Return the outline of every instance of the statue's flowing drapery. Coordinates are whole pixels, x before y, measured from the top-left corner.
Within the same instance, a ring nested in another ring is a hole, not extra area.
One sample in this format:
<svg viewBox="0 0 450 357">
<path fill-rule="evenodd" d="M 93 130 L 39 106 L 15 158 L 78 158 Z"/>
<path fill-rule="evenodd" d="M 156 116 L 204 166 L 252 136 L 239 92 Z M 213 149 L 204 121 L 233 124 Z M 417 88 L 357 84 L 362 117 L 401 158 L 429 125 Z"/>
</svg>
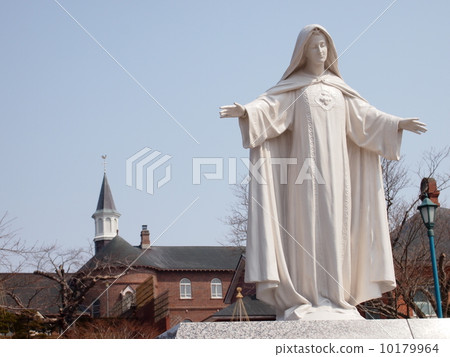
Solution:
<svg viewBox="0 0 450 357">
<path fill-rule="evenodd" d="M 356 315 L 355 304 L 380 296 L 395 287 L 395 281 L 379 157 L 399 159 L 402 132 L 398 130 L 399 118 L 379 111 L 368 103 L 336 74 L 329 70 L 320 78 L 300 72 L 289 73 L 275 86 L 246 106 L 246 116 L 239 119 L 244 147 L 250 148 L 250 159 L 262 177 L 253 177 L 250 183 L 249 215 L 246 260 L 246 282 L 257 282 L 257 298 L 276 307 L 278 319 L 300 319 L 320 310 Z"/>
</svg>

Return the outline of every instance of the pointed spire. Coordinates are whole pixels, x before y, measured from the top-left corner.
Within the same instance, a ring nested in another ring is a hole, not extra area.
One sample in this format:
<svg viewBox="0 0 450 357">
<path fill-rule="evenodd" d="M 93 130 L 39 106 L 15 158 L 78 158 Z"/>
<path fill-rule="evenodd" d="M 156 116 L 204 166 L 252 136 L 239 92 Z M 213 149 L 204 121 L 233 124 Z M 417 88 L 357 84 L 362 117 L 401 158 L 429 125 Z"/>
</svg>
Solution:
<svg viewBox="0 0 450 357">
<path fill-rule="evenodd" d="M 109 184 L 107 178 L 106 173 L 105 171 L 103 178 L 101 189 L 97 206 L 97 211 L 104 210 L 109 210 L 116 211 L 116 209 L 115 205 Z"/>
<path fill-rule="evenodd" d="M 96 211 L 92 216 L 95 222 L 95 235 L 94 239 L 95 245 L 95 252 L 96 254 L 116 236 L 118 235 L 118 222 L 120 214 L 116 209 L 111 191 L 105 171 L 104 174 Z M 106 160 L 106 154 L 101 157 Z"/>
</svg>

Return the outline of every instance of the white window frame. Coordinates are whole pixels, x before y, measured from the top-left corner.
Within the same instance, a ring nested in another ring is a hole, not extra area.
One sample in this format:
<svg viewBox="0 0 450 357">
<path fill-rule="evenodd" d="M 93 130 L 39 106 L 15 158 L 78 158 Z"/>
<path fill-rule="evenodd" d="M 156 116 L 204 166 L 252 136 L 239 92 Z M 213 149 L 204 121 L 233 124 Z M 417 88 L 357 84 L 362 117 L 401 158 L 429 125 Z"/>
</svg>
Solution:
<svg viewBox="0 0 450 357">
<path fill-rule="evenodd" d="M 180 299 L 192 299 L 192 285 L 190 280 L 186 278 L 182 278 L 180 282 Z"/>
<path fill-rule="evenodd" d="M 133 306 L 135 305 L 136 293 L 134 289 L 130 286 L 128 285 L 126 288 L 121 291 L 122 307 L 122 311 L 124 312 L 128 310 Z"/>
<path fill-rule="evenodd" d="M 222 282 L 221 280 L 217 278 L 213 278 L 211 281 L 211 298 L 214 299 L 222 299 L 223 295 L 222 290 L 223 292 L 222 286 Z"/>
</svg>

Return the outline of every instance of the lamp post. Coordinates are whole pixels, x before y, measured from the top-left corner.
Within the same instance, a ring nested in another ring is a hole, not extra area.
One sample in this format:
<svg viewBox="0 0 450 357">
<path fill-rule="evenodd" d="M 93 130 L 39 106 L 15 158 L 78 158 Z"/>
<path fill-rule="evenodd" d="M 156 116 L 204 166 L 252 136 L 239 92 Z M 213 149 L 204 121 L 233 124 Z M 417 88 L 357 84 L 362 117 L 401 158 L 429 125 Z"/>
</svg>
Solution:
<svg viewBox="0 0 450 357">
<path fill-rule="evenodd" d="M 437 270 L 435 250 L 434 239 L 434 233 L 435 215 L 438 205 L 434 203 L 429 199 L 427 193 L 420 206 L 418 206 L 422 219 L 428 231 L 428 235 L 430 248 L 431 257 L 434 282 L 435 295 L 436 299 L 437 313 L 438 318 L 442 318 L 442 308 L 440 292 L 439 284 L 439 280 Z"/>
</svg>

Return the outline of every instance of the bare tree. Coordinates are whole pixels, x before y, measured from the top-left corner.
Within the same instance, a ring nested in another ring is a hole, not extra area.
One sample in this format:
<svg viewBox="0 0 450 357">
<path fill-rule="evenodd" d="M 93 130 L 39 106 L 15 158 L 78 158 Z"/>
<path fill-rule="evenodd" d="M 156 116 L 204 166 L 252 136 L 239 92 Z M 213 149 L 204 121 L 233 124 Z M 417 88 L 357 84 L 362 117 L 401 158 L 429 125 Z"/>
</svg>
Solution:
<svg viewBox="0 0 450 357">
<path fill-rule="evenodd" d="M 81 308 L 85 302 L 87 294 L 99 281 L 116 280 L 125 274 L 123 267 L 126 263 L 122 262 L 110 262 L 105 259 L 101 261 L 93 258 L 89 260 L 89 264 L 85 264 L 90 256 L 88 252 L 82 249 L 61 251 L 52 247 L 45 252 L 36 256 L 36 260 L 38 269 L 33 274 L 44 277 L 54 283 L 59 292 L 59 303 L 58 324 L 63 332 L 75 321 L 77 315 L 82 314 Z"/>
<path fill-rule="evenodd" d="M 450 171 L 448 170 L 442 169 L 443 164 L 447 163 L 448 168 L 448 161 L 450 157 L 450 145 L 440 150 L 432 148 L 424 153 L 418 172 L 418 176 L 428 178 L 433 177 L 438 184 L 438 188 L 441 192 L 446 189 L 450 186 Z"/>
<path fill-rule="evenodd" d="M 65 337 L 70 338 L 83 339 L 87 338 L 104 339 L 147 339 L 154 338 L 164 331 L 150 324 L 135 320 L 120 318 L 111 318 L 107 319 L 97 319 L 89 321 L 83 321 L 71 330 Z"/>
<path fill-rule="evenodd" d="M 2 325 L 2 333 L 13 333 L 16 338 L 29 338 L 37 335 L 37 331 L 46 331 L 46 326 L 42 317 L 33 307 L 36 303 L 43 296 L 43 292 L 50 286 L 41 281 L 37 284 L 33 279 L 29 279 L 29 274 L 21 273 L 23 270 L 30 269 L 33 255 L 43 251 L 44 247 L 37 244 L 29 245 L 18 236 L 18 231 L 13 229 L 14 219 L 9 218 L 6 212 L 0 218 L 0 272 L 0 315 L 0 325 Z"/>
<path fill-rule="evenodd" d="M 76 319 L 84 313 L 90 313 L 84 305 L 93 303 L 93 301 L 86 301 L 88 294 L 99 281 L 116 280 L 125 274 L 130 268 L 124 269 L 128 262 L 111 262 L 106 258 L 101 261 L 91 257 L 90 253 L 83 249 L 62 250 L 54 245 L 34 251 L 31 255 L 35 269 L 33 274 L 23 274 L 15 272 L 0 275 L 1 290 L 6 298 L 2 305 L 5 309 L 18 313 L 33 310 L 41 311 L 46 316 L 45 323 L 51 323 L 61 331 L 65 331 Z"/>
<path fill-rule="evenodd" d="M 391 240 L 396 277 L 397 288 L 386 294 L 380 299 L 376 299 L 366 303 L 365 308 L 388 318 L 408 318 L 414 315 L 420 318 L 428 317 L 424 307 L 428 302 L 436 312 L 436 299 L 432 292 L 433 280 L 431 271 L 430 254 L 426 230 L 417 211 L 420 191 L 418 189 L 416 196 L 408 200 L 404 196 L 404 191 L 411 186 L 411 180 L 402 160 L 398 162 L 383 160 L 382 164 L 388 217 L 391 231 Z M 450 316 L 448 296 L 450 291 L 450 279 L 448 275 L 449 267 L 446 260 L 446 253 L 449 249 L 448 240 L 450 236 L 450 211 L 444 208 L 437 210 L 436 225 L 436 249 L 438 256 L 438 267 L 442 301 L 443 316 Z M 434 177 L 438 184 L 438 189 L 442 191 L 449 187 L 450 179 L 450 173 L 446 172 L 444 163 L 450 158 L 450 147 L 439 150 L 432 149 L 424 153 L 422 161 L 417 172 L 417 179 Z"/>
<path fill-rule="evenodd" d="M 227 242 L 235 246 L 242 247 L 246 246 L 247 233 L 248 211 L 249 197 L 248 184 L 242 182 L 232 187 L 233 193 L 237 201 L 231 206 L 229 215 L 228 215 L 221 221 L 230 227 L 230 231 L 227 235 Z"/>
<path fill-rule="evenodd" d="M 36 243 L 31 246 L 27 244 L 18 236 L 17 231 L 13 227 L 14 219 L 8 217 L 8 213 L 6 211 L 0 218 L 0 272 L 0 309 L 12 311 L 16 314 L 27 314 L 27 316 L 33 313 L 31 307 L 33 302 L 45 287 L 45 285 L 34 289 L 30 288 L 30 282 L 25 280 L 20 272 L 30 267 L 31 257 L 38 252 L 42 252 L 44 248 Z M 18 290 L 25 287 L 29 288 L 27 294 L 18 294 Z"/>
<path fill-rule="evenodd" d="M 13 229 L 13 225 L 14 219 L 8 217 L 8 213 L 6 211 L 0 218 L 0 270 L 4 272 L 17 272 L 23 269 L 28 261 L 31 254 L 37 251 L 41 248 L 36 244 L 29 246 L 21 239 L 17 236 L 17 230 Z"/>
</svg>

